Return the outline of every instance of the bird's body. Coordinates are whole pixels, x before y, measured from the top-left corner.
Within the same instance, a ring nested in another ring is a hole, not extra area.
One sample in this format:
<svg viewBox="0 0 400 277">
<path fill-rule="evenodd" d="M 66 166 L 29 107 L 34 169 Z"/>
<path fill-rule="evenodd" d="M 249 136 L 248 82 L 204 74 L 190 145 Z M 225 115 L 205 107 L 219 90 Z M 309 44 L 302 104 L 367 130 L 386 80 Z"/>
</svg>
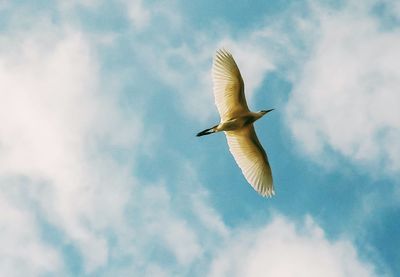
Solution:
<svg viewBox="0 0 400 277">
<path fill-rule="evenodd" d="M 214 127 L 214 132 L 225 131 L 233 131 L 238 130 L 250 124 L 251 124 L 258 119 L 262 117 L 262 114 L 253 112 L 248 112 L 246 113 L 232 118 L 222 122 Z"/>
<path fill-rule="evenodd" d="M 218 109 L 221 119 L 220 123 L 197 134 L 197 136 L 201 136 L 223 131 L 225 132 L 230 151 L 241 169 L 245 177 L 255 190 L 263 196 L 272 196 L 274 191 L 271 171 L 266 153 L 260 143 L 256 135 L 253 124 L 257 120 L 273 109 L 257 112 L 251 112 L 248 108 L 244 93 L 244 84 L 238 68 L 231 54 L 225 50 L 219 50 L 214 60 L 213 67 L 213 76 L 215 103 Z"/>
</svg>

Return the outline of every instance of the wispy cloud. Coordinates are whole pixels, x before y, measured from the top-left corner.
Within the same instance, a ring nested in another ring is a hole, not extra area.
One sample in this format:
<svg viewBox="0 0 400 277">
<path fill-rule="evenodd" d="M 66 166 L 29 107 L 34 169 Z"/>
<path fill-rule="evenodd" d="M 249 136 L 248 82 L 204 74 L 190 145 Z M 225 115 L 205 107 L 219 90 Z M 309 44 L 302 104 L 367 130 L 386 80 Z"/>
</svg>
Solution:
<svg viewBox="0 0 400 277">
<path fill-rule="evenodd" d="M 137 30 L 140 30 L 146 27 L 149 23 L 151 19 L 151 12 L 148 8 L 144 8 L 143 2 L 141 0 L 137 0 L 135 1 L 126 1 L 127 9 L 129 17 L 132 22 L 134 26 Z"/>
<path fill-rule="evenodd" d="M 344 239 L 331 241 L 326 238 L 322 229 L 315 223 L 311 217 L 306 217 L 305 221 L 298 225 L 281 216 L 276 216 L 270 223 L 258 229 L 241 230 L 228 240 L 225 248 L 221 250 L 212 265 L 210 276 L 309 276 L 377 276 L 372 265 L 364 262 L 360 259 L 353 245 Z"/>
<path fill-rule="evenodd" d="M 140 124 L 128 118 L 123 118 L 123 113 L 115 107 L 116 95 L 104 95 L 98 77 L 98 66 L 89 42 L 78 32 L 65 29 L 61 27 L 40 25 L 41 29 L 30 29 L 30 34 L 17 32 L 16 35 L 6 35 L 1 38 L 4 43 L 0 53 L 0 70 L 2 78 L 0 93 L 2 100 L 0 106 L 1 113 L 0 142 L 2 154 L 0 160 L 2 180 L 15 179 L 18 184 L 30 184 L 21 188 L 20 195 L 30 192 L 36 208 L 29 210 L 25 207 L 17 207 L 11 203 L 8 209 L 16 209 L 11 213 L 25 215 L 29 218 L 34 218 L 37 213 L 45 217 L 46 221 L 63 232 L 67 240 L 76 245 L 85 259 L 85 267 L 89 271 L 107 262 L 108 256 L 107 242 L 102 232 L 111 225 L 119 225 L 124 206 L 128 198 L 128 186 L 132 184 L 131 178 L 128 174 L 129 164 L 121 165 L 107 151 L 99 150 L 111 144 L 114 148 L 129 149 L 135 144 L 132 128 L 126 131 L 127 126 L 140 130 Z M 7 182 L 2 182 L 1 193 L 6 193 L 15 187 Z M 35 232 L 34 226 L 30 222 L 25 233 Z M 36 236 L 32 233 L 28 238 Z"/>
<path fill-rule="evenodd" d="M 337 153 L 354 164 L 374 168 L 372 175 L 392 173 L 398 173 L 400 169 L 400 112 L 396 105 L 400 100 L 399 87 L 400 71 L 396 61 L 400 59 L 397 47 L 400 43 L 399 28 L 385 29 L 379 18 L 373 14 L 373 3 L 368 5 L 357 5 L 353 3 L 337 11 L 319 10 L 319 26 L 317 30 L 319 35 L 309 59 L 305 64 L 299 80 L 295 82 L 293 92 L 290 96 L 287 111 L 288 123 L 301 148 L 319 162 L 326 163 L 326 157 L 332 153 Z"/>
<path fill-rule="evenodd" d="M 7 276 L 17 276 L 38 275 L 45 272 L 49 273 L 56 272 L 62 267 L 62 261 L 59 253 L 55 250 L 42 239 L 40 233 L 36 218 L 29 210 L 28 206 L 21 203 L 16 203 L 12 200 L 13 196 L 12 193 L 5 194 L 3 190 L 0 194 L 0 242 L 2 245 L 0 252 L 1 259 L 0 264 L 0 274 Z M 4 180 L 0 180 L 0 186 L 4 187 Z M 12 184 L 15 186 L 18 184 Z"/>
</svg>

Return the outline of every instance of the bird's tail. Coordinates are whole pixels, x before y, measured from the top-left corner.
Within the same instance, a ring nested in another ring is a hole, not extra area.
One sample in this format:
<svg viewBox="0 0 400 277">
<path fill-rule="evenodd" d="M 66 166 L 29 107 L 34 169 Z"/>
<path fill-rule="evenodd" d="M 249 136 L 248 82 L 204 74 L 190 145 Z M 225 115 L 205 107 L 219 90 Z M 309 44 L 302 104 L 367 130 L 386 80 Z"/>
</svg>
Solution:
<svg viewBox="0 0 400 277">
<path fill-rule="evenodd" d="M 216 130 L 215 130 L 218 125 L 216 125 L 212 127 L 204 130 L 200 132 L 196 135 L 198 137 L 211 134 L 216 132 Z"/>
</svg>

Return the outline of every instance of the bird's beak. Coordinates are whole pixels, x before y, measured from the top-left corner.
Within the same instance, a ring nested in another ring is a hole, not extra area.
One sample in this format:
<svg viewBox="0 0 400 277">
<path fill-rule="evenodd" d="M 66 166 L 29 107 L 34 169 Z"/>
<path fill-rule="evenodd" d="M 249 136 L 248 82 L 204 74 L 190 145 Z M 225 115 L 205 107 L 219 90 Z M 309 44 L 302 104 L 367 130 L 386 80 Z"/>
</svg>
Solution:
<svg viewBox="0 0 400 277">
<path fill-rule="evenodd" d="M 266 114 L 274 110 L 275 109 L 268 109 L 270 110 L 266 110 L 265 114 Z"/>
</svg>

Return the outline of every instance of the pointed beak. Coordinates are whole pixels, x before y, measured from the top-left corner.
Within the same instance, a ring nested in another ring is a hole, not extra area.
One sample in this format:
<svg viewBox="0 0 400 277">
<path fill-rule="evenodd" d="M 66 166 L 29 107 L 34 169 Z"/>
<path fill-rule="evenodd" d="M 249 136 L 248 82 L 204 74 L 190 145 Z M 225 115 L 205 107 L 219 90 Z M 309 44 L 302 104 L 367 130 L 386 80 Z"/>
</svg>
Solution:
<svg viewBox="0 0 400 277">
<path fill-rule="evenodd" d="M 275 109 L 268 109 L 270 110 L 266 110 L 266 114 L 274 110 Z"/>
</svg>

